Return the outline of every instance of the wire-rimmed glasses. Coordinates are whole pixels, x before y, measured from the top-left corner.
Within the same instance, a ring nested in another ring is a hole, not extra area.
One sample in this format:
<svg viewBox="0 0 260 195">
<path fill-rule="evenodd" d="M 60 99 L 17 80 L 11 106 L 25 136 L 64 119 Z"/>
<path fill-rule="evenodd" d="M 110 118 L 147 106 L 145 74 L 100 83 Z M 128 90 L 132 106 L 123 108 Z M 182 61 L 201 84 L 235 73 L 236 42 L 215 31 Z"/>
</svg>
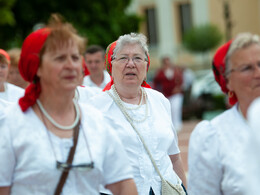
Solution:
<svg viewBox="0 0 260 195">
<path fill-rule="evenodd" d="M 130 60 L 130 59 L 132 60 L 134 64 L 139 65 L 148 60 L 145 58 L 139 57 L 141 56 L 135 56 L 131 58 L 130 57 L 126 56 L 122 56 L 117 58 L 116 57 L 112 59 L 117 61 L 121 64 L 128 64 Z"/>
</svg>

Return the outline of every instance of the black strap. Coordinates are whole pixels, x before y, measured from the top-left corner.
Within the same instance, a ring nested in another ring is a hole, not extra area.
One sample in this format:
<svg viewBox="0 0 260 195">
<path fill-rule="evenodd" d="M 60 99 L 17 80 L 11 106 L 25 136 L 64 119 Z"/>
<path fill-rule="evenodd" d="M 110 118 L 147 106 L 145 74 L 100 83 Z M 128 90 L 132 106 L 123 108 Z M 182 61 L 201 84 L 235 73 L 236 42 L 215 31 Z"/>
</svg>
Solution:
<svg viewBox="0 0 260 195">
<path fill-rule="evenodd" d="M 73 141 L 73 145 L 70 150 L 68 158 L 66 163 L 68 164 L 72 164 L 72 163 L 78 140 L 79 130 L 80 120 L 74 129 Z M 65 183 L 69 173 L 69 169 L 68 171 L 63 171 L 58 184 L 55 191 L 54 195 L 60 195 L 60 194 L 62 191 L 62 189 Z"/>
</svg>

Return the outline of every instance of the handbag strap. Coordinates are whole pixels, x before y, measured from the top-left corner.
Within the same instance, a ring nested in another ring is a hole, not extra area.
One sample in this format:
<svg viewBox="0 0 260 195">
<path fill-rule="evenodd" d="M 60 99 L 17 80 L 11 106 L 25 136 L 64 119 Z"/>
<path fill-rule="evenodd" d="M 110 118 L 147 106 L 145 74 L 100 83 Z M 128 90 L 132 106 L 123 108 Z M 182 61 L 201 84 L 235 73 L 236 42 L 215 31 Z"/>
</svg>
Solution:
<svg viewBox="0 0 260 195">
<path fill-rule="evenodd" d="M 73 145 L 70 150 L 69 155 L 67 159 L 67 164 L 71 164 L 73 160 L 77 144 L 78 140 L 79 131 L 80 121 L 79 121 L 77 125 L 74 127 L 73 140 Z M 55 191 L 54 195 L 59 195 L 62 191 L 62 189 L 65 183 L 69 173 L 69 169 L 68 171 L 63 170 L 63 171 L 58 184 Z"/>
<path fill-rule="evenodd" d="M 156 171 L 160 177 L 162 181 L 165 181 L 158 168 L 153 157 L 152 158 L 152 153 L 151 155 L 150 151 L 145 143 L 144 139 L 143 138 L 133 123 L 133 122 L 130 117 L 129 115 L 123 107 L 118 101 L 111 93 L 112 92 L 108 91 L 107 92 L 111 98 L 112 98 L 119 108 L 124 115 L 127 120 L 131 125 L 139 137 L 152 163 Z"/>
</svg>

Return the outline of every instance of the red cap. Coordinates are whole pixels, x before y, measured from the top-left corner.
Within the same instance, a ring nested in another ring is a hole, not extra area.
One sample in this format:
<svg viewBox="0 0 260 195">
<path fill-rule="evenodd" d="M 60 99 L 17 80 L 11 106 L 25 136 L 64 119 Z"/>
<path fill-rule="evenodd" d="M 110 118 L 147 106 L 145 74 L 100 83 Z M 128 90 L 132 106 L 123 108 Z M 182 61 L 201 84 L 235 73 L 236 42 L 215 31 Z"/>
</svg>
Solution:
<svg viewBox="0 0 260 195">
<path fill-rule="evenodd" d="M 232 40 L 229 41 L 217 49 L 217 50 L 214 56 L 212 64 L 213 71 L 215 78 L 215 79 L 220 86 L 222 91 L 227 94 L 229 91 L 227 87 L 227 85 L 225 75 L 225 70 L 226 66 L 225 61 L 225 57 L 232 42 Z M 237 98 L 235 94 L 231 97 L 229 97 L 229 102 L 232 106 L 233 105 L 237 102 Z"/>
<path fill-rule="evenodd" d="M 9 55 L 5 50 L 1 49 L 0 50 L 0 54 L 1 54 L 5 57 L 8 62 L 8 66 L 10 66 L 10 56 Z"/>
<path fill-rule="evenodd" d="M 35 80 L 37 71 L 40 64 L 40 60 L 39 55 L 42 48 L 45 42 L 51 31 L 49 28 L 43 28 L 33 32 L 24 40 L 21 52 L 21 54 L 19 62 L 19 69 L 20 73 L 25 80 L 30 82 L 30 85 L 26 88 L 24 97 L 20 98 L 19 102 L 20 108 L 21 106 L 22 111 L 26 111 L 30 106 L 34 105 L 36 101 L 40 94 L 41 90 L 40 86 L 39 81 Z"/>
</svg>

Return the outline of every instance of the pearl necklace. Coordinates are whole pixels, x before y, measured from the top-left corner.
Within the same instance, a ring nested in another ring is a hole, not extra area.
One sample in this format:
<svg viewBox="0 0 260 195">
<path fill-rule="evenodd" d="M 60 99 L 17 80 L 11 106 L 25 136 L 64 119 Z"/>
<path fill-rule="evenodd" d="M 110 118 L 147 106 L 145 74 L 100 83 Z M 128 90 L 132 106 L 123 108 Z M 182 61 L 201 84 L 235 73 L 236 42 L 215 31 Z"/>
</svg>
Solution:
<svg viewBox="0 0 260 195">
<path fill-rule="evenodd" d="M 75 120 L 72 125 L 68 126 L 63 126 L 59 124 L 55 121 L 54 120 L 47 112 L 42 105 L 39 99 L 37 99 L 37 103 L 41 111 L 48 120 L 56 127 L 63 130 L 70 130 L 74 128 L 77 124 L 79 121 L 80 117 L 80 113 L 78 103 L 77 105 L 76 100 L 73 99 L 73 101 L 75 108 L 76 112 L 76 116 Z"/>
<path fill-rule="evenodd" d="M 140 120 L 132 118 L 127 111 L 127 109 L 123 102 L 120 97 L 116 90 L 115 86 L 113 85 L 111 88 L 115 95 L 113 99 L 117 102 L 122 112 L 124 112 L 126 117 L 132 121 L 134 121 L 138 123 L 144 122 L 147 119 L 148 115 L 148 102 L 145 103 L 145 114 L 144 118 L 140 119 Z M 142 93 L 143 95 L 145 100 L 147 100 L 147 95 L 144 89 L 142 88 L 141 87 Z M 137 108 L 131 109 L 133 108 L 128 109 L 129 110 L 135 110 L 141 107 L 142 104 L 140 103 Z M 140 102 L 143 101 L 142 98 Z M 111 92 L 110 95 L 112 95 Z"/>
</svg>

